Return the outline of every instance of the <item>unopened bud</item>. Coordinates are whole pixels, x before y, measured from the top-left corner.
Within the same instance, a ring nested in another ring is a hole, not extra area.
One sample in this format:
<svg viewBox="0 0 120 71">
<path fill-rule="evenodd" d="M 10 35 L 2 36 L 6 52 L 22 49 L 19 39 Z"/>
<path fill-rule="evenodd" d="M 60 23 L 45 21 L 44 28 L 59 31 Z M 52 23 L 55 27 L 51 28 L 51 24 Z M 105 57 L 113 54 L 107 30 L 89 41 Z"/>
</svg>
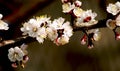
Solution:
<svg viewBox="0 0 120 71">
<path fill-rule="evenodd" d="M 81 44 L 84 45 L 87 43 L 87 37 L 88 36 L 84 35 L 81 40 Z"/>
<path fill-rule="evenodd" d="M 120 40 L 120 34 L 116 32 L 115 37 L 116 40 Z"/>
<path fill-rule="evenodd" d="M 74 2 L 74 3 L 76 7 L 80 7 L 82 4 L 83 3 L 77 0 Z"/>
</svg>

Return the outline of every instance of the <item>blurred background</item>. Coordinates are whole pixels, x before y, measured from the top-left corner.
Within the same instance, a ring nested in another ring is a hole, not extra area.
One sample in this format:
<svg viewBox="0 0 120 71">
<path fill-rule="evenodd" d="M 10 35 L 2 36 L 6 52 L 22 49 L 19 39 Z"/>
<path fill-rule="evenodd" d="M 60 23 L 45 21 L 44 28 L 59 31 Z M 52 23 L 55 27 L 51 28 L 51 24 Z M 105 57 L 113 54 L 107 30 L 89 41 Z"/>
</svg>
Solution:
<svg viewBox="0 0 120 71">
<path fill-rule="evenodd" d="M 44 40 L 46 41 L 42 44 L 40 44 L 36 41 L 32 42 L 27 45 L 29 46 L 28 49 L 29 55 L 28 55 L 30 59 L 29 60 L 26 64 L 24 69 L 20 68 L 15 69 L 11 68 L 9 62 L 7 58 L 3 52 L 6 52 L 6 56 L 8 52 L 5 48 L 0 50 L 0 71 L 120 71 L 120 41 L 116 41 L 114 38 L 114 34 L 113 33 L 110 29 L 106 28 L 101 28 L 100 30 L 102 34 L 102 37 L 100 41 L 96 42 L 94 42 L 95 44 L 95 48 L 91 49 L 92 50 L 88 49 L 86 45 L 84 46 L 80 44 L 80 40 L 83 35 L 84 34 L 80 31 L 74 32 L 74 35 L 70 38 L 70 42 L 68 44 L 61 46 L 57 46 L 52 42 L 49 40 Z M 62 5 L 61 0 L 0 0 L 0 13 L 4 15 L 3 20 L 9 24 L 10 28 L 8 31 L 0 31 L 1 32 L 0 35 L 4 39 L 13 39 L 18 37 L 21 36 L 20 28 L 24 22 L 31 18 L 35 16 L 38 16 L 46 14 L 52 18 L 53 19 L 57 18 L 62 16 L 63 17 L 70 21 L 70 16 L 62 13 Z M 106 5 L 108 5 L 108 3 L 114 3 L 120 0 L 79 0 L 83 2 L 82 7 L 84 10 L 91 9 L 98 14 L 97 19 L 100 20 L 105 19 L 106 17 Z"/>
</svg>

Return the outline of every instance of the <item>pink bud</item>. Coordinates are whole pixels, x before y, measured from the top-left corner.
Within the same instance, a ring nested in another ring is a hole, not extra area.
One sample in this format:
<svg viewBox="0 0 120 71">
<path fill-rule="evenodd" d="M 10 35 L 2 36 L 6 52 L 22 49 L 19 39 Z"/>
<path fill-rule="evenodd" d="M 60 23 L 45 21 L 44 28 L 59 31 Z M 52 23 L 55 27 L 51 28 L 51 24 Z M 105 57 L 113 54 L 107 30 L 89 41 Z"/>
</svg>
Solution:
<svg viewBox="0 0 120 71">
<path fill-rule="evenodd" d="M 26 63 L 29 59 L 30 58 L 26 55 L 25 57 L 24 55 L 23 62 L 24 63 Z"/>
<path fill-rule="evenodd" d="M 81 44 L 84 45 L 85 45 L 87 41 L 87 37 L 88 36 L 84 35 L 81 40 Z"/>
<path fill-rule="evenodd" d="M 13 68 L 17 68 L 17 64 L 16 63 L 12 63 L 11 65 Z"/>
<path fill-rule="evenodd" d="M 120 40 L 120 34 L 116 32 L 115 34 L 115 38 L 116 40 Z"/>
<path fill-rule="evenodd" d="M 54 42 L 58 47 L 60 45 L 59 40 L 59 38 L 57 37 Z"/>
<path fill-rule="evenodd" d="M 89 50 L 90 49 L 94 48 L 94 45 L 88 45 Z"/>
<path fill-rule="evenodd" d="M 82 4 L 83 3 L 77 0 L 74 2 L 74 3 L 76 7 L 80 7 Z"/>
<path fill-rule="evenodd" d="M 64 3 L 68 3 L 70 1 L 68 0 L 61 0 L 63 4 Z"/>
</svg>

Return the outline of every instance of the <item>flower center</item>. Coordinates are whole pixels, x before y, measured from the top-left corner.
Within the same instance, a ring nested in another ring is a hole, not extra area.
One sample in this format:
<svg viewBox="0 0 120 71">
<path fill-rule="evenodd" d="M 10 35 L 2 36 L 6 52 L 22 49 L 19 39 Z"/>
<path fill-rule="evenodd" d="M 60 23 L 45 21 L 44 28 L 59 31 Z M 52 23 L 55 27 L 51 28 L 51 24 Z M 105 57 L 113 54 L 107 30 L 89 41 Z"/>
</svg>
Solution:
<svg viewBox="0 0 120 71">
<path fill-rule="evenodd" d="M 58 36 L 59 37 L 61 37 L 64 33 L 63 34 L 64 29 L 59 29 L 57 30 Z"/>
<path fill-rule="evenodd" d="M 16 51 L 14 54 L 15 59 L 17 57 L 18 53 Z"/>
<path fill-rule="evenodd" d="M 35 27 L 33 29 L 34 32 L 37 32 L 38 29 Z"/>
<path fill-rule="evenodd" d="M 43 23 L 39 26 L 41 27 L 45 27 L 47 24 L 47 22 Z"/>
<path fill-rule="evenodd" d="M 84 21 L 85 22 L 89 22 L 91 20 L 91 16 L 89 16 L 85 18 Z"/>
</svg>

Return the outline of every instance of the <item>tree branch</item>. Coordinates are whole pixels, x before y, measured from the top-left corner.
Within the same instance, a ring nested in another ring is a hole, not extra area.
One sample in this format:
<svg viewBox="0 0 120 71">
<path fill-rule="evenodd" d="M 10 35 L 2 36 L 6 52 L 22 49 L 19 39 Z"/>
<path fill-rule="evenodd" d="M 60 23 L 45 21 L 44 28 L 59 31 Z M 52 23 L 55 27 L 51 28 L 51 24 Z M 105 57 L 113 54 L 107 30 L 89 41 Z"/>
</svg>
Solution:
<svg viewBox="0 0 120 71">
<path fill-rule="evenodd" d="M 11 47 L 20 45 L 24 43 L 30 43 L 36 41 L 36 40 L 30 37 L 26 36 L 21 36 L 23 37 L 19 37 L 15 39 L 11 40 L 5 40 L 0 42 L 0 47 L 6 47 L 10 48 Z M 87 27 L 78 27 L 80 28 L 76 27 L 73 27 L 73 31 L 76 32 L 77 31 L 88 30 L 98 28 L 105 28 L 106 26 L 106 19 L 102 19 L 104 20 L 100 20 L 97 24 Z"/>
<path fill-rule="evenodd" d="M 24 43 L 30 43 L 35 41 L 35 39 L 28 36 L 21 36 L 23 37 L 19 37 L 15 39 L 11 40 L 5 40 L 0 42 L 0 49 L 4 47 L 5 47 L 9 48 L 14 46 L 18 46 Z"/>
</svg>

